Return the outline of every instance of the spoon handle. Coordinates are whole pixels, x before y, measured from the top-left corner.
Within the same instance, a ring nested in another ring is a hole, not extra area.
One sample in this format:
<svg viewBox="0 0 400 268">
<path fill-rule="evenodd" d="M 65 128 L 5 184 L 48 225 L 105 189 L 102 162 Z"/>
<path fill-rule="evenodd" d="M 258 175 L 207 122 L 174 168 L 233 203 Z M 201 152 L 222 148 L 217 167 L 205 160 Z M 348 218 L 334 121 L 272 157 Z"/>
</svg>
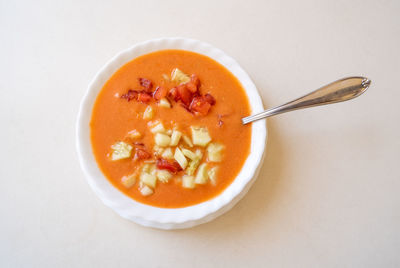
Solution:
<svg viewBox="0 0 400 268">
<path fill-rule="evenodd" d="M 242 118 L 242 123 L 245 124 L 268 117 L 279 114 L 299 109 L 345 101 L 352 99 L 362 94 L 367 90 L 371 83 L 370 79 L 363 77 L 349 77 L 338 80 L 320 88 L 302 97 L 277 107 L 269 109 L 257 114 Z"/>
</svg>

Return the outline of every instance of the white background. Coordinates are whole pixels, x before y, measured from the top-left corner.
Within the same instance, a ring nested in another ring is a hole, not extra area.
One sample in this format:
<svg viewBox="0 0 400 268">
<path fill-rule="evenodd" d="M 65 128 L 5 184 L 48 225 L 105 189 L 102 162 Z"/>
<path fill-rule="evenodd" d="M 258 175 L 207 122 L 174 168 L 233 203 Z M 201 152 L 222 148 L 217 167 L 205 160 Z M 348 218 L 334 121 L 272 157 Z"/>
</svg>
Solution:
<svg viewBox="0 0 400 268">
<path fill-rule="evenodd" d="M 0 267 L 400 267 L 400 107 L 400 1 L 309 1 L 149 1 L 18 1 L 0 0 L 0 233 Z M 372 87 L 362 96 L 349 102 L 285 114 L 269 119 L 269 142 L 265 161 L 258 179 L 244 199 L 228 213 L 208 224 L 181 231 L 161 231 L 142 227 L 121 218 L 101 203 L 88 186 L 79 166 L 75 146 L 75 123 L 80 100 L 89 82 L 101 66 L 118 52 L 140 41 L 164 36 L 182 36 L 206 41 L 223 50 L 237 60 L 253 79 L 261 94 L 266 107 L 271 107 L 300 96 L 329 82 L 349 75 L 366 75 L 373 81 Z"/>
</svg>

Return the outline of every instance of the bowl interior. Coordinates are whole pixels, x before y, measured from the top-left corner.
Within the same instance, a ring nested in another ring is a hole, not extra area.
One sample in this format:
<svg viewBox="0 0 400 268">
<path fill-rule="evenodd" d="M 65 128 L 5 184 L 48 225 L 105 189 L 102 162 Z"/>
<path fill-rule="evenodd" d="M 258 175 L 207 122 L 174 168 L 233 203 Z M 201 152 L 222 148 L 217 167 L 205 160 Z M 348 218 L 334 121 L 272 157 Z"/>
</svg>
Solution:
<svg viewBox="0 0 400 268">
<path fill-rule="evenodd" d="M 255 86 L 249 77 L 237 62 L 220 50 L 215 48 L 208 44 L 195 40 L 183 38 L 162 38 L 147 41 L 136 45 L 120 53 L 110 60 L 96 75 L 90 84 L 81 104 L 77 124 L 77 148 L 80 162 L 89 184 L 102 201 L 123 217 L 143 225 L 166 229 L 187 227 L 210 220 L 215 213 L 225 207 L 237 202 L 241 193 L 248 189 L 262 161 L 267 136 L 266 125 L 264 121 L 259 121 L 252 124 L 251 151 L 238 175 L 228 187 L 218 196 L 205 202 L 192 206 L 182 208 L 170 209 L 154 207 L 140 203 L 126 196 L 117 189 L 107 180 L 98 167 L 93 154 L 90 139 L 90 130 L 89 125 L 93 105 L 99 92 L 111 76 L 121 67 L 128 62 L 141 55 L 164 49 L 179 49 L 193 51 L 207 56 L 215 60 L 224 66 L 239 80 L 246 91 L 253 114 L 263 110 L 262 102 Z"/>
</svg>

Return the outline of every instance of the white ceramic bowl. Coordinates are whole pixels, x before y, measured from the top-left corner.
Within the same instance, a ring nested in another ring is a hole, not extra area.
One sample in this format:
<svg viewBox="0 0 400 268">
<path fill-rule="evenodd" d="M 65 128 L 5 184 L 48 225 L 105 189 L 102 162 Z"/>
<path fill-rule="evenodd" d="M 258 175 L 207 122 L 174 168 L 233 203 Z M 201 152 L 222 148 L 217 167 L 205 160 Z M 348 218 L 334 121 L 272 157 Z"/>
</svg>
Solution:
<svg viewBox="0 0 400 268">
<path fill-rule="evenodd" d="M 260 121 L 253 123 L 252 128 L 251 151 L 241 171 L 232 183 L 218 196 L 210 200 L 196 205 L 183 208 L 169 209 L 155 207 L 136 202 L 119 191 L 107 180 L 98 167 L 93 154 L 90 139 L 90 130 L 89 125 L 93 105 L 98 94 L 108 79 L 120 68 L 128 62 L 141 55 L 160 50 L 169 49 L 181 49 L 196 52 L 207 56 L 215 60 L 224 66 L 237 77 L 246 91 L 253 114 L 262 111 L 263 107 L 261 99 L 254 84 L 246 73 L 235 60 L 228 56 L 222 51 L 204 42 L 183 38 L 161 38 L 143 42 L 123 51 L 110 60 L 96 75 L 90 84 L 81 104 L 77 122 L 77 147 L 80 163 L 89 184 L 93 190 L 104 203 L 115 211 L 121 216 L 142 225 L 152 227 L 164 229 L 172 229 L 187 228 L 210 221 L 229 210 L 245 195 L 257 176 L 262 163 L 266 143 L 267 133 L 265 121 Z"/>
</svg>

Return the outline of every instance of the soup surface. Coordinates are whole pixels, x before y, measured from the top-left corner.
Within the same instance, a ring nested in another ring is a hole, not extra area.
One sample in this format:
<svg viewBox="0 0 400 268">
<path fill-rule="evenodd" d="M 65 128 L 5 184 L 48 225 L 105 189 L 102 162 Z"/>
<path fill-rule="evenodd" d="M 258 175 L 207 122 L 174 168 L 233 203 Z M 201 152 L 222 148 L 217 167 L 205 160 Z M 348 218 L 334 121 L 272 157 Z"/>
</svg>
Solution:
<svg viewBox="0 0 400 268">
<path fill-rule="evenodd" d="M 240 118 L 250 115 L 250 108 L 246 94 L 239 81 L 224 67 L 209 57 L 188 51 L 178 50 L 163 50 L 141 56 L 129 62 L 122 67 L 105 83 L 94 104 L 90 126 L 92 146 L 95 158 L 102 172 L 113 185 L 128 196 L 139 202 L 158 207 L 169 208 L 184 207 L 197 204 L 217 196 L 233 181 L 242 167 L 250 151 L 251 133 L 251 125 L 242 126 Z"/>
</svg>

